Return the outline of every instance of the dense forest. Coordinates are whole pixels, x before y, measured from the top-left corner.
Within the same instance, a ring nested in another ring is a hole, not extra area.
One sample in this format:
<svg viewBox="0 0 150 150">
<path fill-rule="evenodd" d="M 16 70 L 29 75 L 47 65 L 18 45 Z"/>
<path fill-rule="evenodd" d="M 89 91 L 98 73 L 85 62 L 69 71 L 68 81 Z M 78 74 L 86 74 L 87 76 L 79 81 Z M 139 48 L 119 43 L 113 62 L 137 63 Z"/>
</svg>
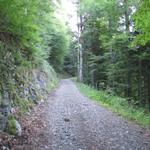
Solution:
<svg viewBox="0 0 150 150">
<path fill-rule="evenodd" d="M 61 11 L 61 0 L 0 0 L 0 130 L 7 131 L 12 134 L 16 134 L 16 127 L 19 116 L 30 110 L 34 105 L 47 98 L 49 91 L 56 86 L 59 80 L 58 74 L 63 74 L 64 72 L 77 77 L 79 81 L 91 86 L 98 91 L 106 91 L 109 95 L 113 95 L 124 98 L 128 103 L 137 108 L 144 108 L 146 114 L 150 109 L 150 30 L 149 26 L 150 22 L 150 0 L 84 0 L 74 1 L 77 11 L 77 21 L 76 25 L 78 30 L 74 31 L 71 30 L 67 21 L 59 18 L 58 15 Z"/>
<path fill-rule="evenodd" d="M 75 65 L 78 69 L 78 76 L 79 80 L 94 87 L 94 88 L 108 91 L 108 93 L 126 98 L 130 104 L 134 104 L 138 106 L 147 107 L 147 109 L 150 109 L 150 51 L 149 47 L 150 37 L 149 21 L 148 19 L 150 15 L 150 0 L 139 1 L 141 0 L 110 0 L 112 1 L 104 0 L 87 0 L 85 1 L 81 1 L 78 4 L 78 18 L 79 40 L 74 40 L 72 43 L 72 50 L 70 55 L 72 67 L 72 72 L 76 72 Z M 74 59 L 74 54 L 78 55 L 77 56 L 77 60 Z M 75 46 L 78 44 L 80 46 Z M 78 64 L 75 63 L 78 61 Z"/>
</svg>

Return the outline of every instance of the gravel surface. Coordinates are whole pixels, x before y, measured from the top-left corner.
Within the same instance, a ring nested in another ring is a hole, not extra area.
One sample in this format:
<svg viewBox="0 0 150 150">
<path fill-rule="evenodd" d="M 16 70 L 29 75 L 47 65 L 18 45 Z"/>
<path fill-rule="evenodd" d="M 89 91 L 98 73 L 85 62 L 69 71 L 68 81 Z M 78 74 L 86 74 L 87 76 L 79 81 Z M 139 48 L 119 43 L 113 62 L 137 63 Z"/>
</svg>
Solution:
<svg viewBox="0 0 150 150">
<path fill-rule="evenodd" d="M 50 95 L 49 99 L 46 104 L 46 106 L 42 106 L 42 116 L 40 113 L 40 119 L 44 124 L 43 128 L 37 133 L 35 137 L 32 138 L 32 143 L 24 148 L 21 149 L 34 150 L 94 150 L 150 150 L 150 131 L 140 128 L 139 126 L 129 122 L 116 115 L 104 108 L 98 105 L 94 102 L 83 96 L 79 91 L 74 83 L 70 79 L 62 80 L 58 88 L 54 91 L 52 95 Z"/>
</svg>

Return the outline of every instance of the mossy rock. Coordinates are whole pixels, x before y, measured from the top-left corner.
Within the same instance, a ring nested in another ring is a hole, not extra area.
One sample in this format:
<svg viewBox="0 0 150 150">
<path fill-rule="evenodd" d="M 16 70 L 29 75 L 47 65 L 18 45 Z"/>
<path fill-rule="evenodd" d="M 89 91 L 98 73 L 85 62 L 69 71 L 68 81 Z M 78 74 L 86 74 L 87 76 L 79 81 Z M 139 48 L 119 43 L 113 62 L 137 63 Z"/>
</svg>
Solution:
<svg viewBox="0 0 150 150">
<path fill-rule="evenodd" d="M 6 131 L 10 134 L 12 135 L 16 135 L 17 133 L 16 125 L 16 121 L 14 117 L 13 116 L 9 116 L 7 122 L 7 127 Z"/>
<path fill-rule="evenodd" d="M 6 131 L 7 132 L 12 135 L 16 135 L 21 136 L 22 132 L 22 130 L 21 126 L 18 121 L 14 118 L 15 117 L 11 115 L 9 116 L 8 117 Z"/>
</svg>

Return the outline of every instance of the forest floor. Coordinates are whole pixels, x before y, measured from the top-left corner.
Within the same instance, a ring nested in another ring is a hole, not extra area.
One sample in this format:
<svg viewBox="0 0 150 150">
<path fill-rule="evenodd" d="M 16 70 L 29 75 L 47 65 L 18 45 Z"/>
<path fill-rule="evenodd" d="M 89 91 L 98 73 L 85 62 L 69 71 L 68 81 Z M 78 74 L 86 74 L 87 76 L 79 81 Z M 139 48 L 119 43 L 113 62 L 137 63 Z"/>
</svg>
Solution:
<svg viewBox="0 0 150 150">
<path fill-rule="evenodd" d="M 11 149 L 14 150 L 150 150 L 150 130 L 142 128 L 137 125 L 122 118 L 92 101 L 91 101 L 80 93 L 75 84 L 69 79 L 61 80 L 59 87 L 50 95 L 48 100 L 42 103 L 35 108 L 31 114 L 22 119 L 22 123 L 23 129 L 23 133 L 21 137 L 15 138 L 11 142 Z"/>
</svg>

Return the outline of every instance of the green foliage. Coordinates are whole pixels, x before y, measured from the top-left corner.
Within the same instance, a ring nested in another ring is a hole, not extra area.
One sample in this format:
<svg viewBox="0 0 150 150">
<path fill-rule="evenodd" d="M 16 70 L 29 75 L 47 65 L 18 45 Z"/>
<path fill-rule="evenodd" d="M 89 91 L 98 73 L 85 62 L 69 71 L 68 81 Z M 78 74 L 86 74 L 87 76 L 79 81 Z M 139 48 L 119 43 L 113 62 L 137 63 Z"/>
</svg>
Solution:
<svg viewBox="0 0 150 150">
<path fill-rule="evenodd" d="M 14 106 L 19 107 L 19 110 L 21 114 L 23 114 L 29 111 L 34 105 L 33 101 L 24 99 L 22 99 L 18 97 L 18 99 L 16 99 L 12 102 L 14 102 Z"/>
<path fill-rule="evenodd" d="M 46 84 L 47 88 L 48 93 L 49 92 L 54 88 L 55 88 L 59 80 L 58 81 L 58 77 L 54 69 L 53 70 L 53 66 L 52 68 L 47 61 L 43 61 L 43 65 L 42 63 L 39 69 L 41 69 L 39 70 L 45 72 L 47 76 L 47 86 Z"/>
<path fill-rule="evenodd" d="M 73 76 L 76 76 L 77 68 L 76 70 L 77 66 L 77 56 L 76 58 L 78 50 L 77 43 L 78 42 L 74 39 L 72 39 L 70 44 L 69 51 L 68 55 L 65 57 L 64 66 L 64 71 L 65 71 L 69 74 Z M 72 36 L 73 38 L 73 35 Z"/>
<path fill-rule="evenodd" d="M 12 135 L 16 135 L 17 134 L 16 127 L 16 121 L 14 117 L 10 115 L 8 118 L 7 127 L 7 132 Z"/>
<path fill-rule="evenodd" d="M 0 103 L 4 103 L 6 101 L 11 105 L 17 107 L 20 114 L 21 115 L 25 113 L 30 110 L 38 100 L 45 99 L 49 91 L 56 86 L 58 80 L 56 72 L 54 70 L 60 70 L 63 68 L 63 64 L 65 56 L 67 55 L 70 41 L 69 30 L 65 23 L 56 17 L 56 7 L 52 0 L 48 0 L 0 0 Z M 13 118 L 9 118 L 8 125 L 8 132 L 15 135 L 15 121 Z M 43 81 L 39 81 L 40 74 L 43 78 Z M 43 84 L 44 89 L 40 87 L 39 84 Z M 38 82 L 44 82 L 46 83 L 40 83 Z M 52 66 L 55 68 L 53 70 Z"/>
<path fill-rule="evenodd" d="M 28 54 L 28 56 L 31 52 L 34 56 L 34 46 L 32 45 L 36 44 L 39 39 L 38 27 L 36 24 L 36 20 L 35 18 L 37 15 L 38 10 L 39 6 L 37 7 L 38 1 L 21 1 L 16 0 L 12 1 L 7 1 L 1 0 L 1 5 L 2 3 L 0 10 L 1 17 L 4 17 L 3 23 L 1 23 L 0 30 L 1 32 L 8 33 L 14 36 L 19 42 L 19 44 L 26 48 L 26 51 Z M 7 42 L 7 41 L 8 40 L 4 41 Z M 31 50 L 32 48 L 32 52 Z"/>
<path fill-rule="evenodd" d="M 57 71 L 61 71 L 63 68 L 63 66 L 65 55 L 66 57 L 69 52 L 70 40 L 69 32 L 68 34 L 69 31 L 65 26 L 64 24 L 57 22 L 57 24 L 55 24 L 55 27 L 51 29 L 50 34 L 52 35 L 49 45 L 51 48 L 50 54 L 49 61 L 54 67 Z"/>
<path fill-rule="evenodd" d="M 132 120 L 141 125 L 141 126 L 150 127 L 150 113 L 146 112 L 145 111 L 145 110 L 135 106 L 129 104 L 126 99 L 116 96 L 109 94 L 105 91 L 100 91 L 96 90 L 91 87 L 84 84 L 78 83 L 77 84 L 77 85 L 81 92 L 85 95 L 93 100 L 97 101 L 100 104 L 111 110 L 119 115 L 120 115 L 130 120 Z"/>
<path fill-rule="evenodd" d="M 133 18 L 134 18 L 136 28 L 134 28 L 138 31 L 140 31 L 140 34 L 137 36 L 136 37 L 134 41 L 135 44 L 138 44 L 145 45 L 145 44 L 150 42 L 150 30 L 149 26 L 150 24 L 150 20 L 147 18 L 150 18 L 150 0 L 144 0 L 142 1 L 141 2 L 140 7 L 136 13 L 135 14 Z"/>
<path fill-rule="evenodd" d="M 133 100 L 137 105 L 149 110 L 150 108 L 150 77 L 149 79 L 150 71 L 150 65 L 149 36 L 148 38 L 149 30 L 149 20 L 147 20 L 149 13 L 149 0 L 142 1 L 139 3 L 140 0 L 117 1 L 115 0 L 86 0 L 80 1 L 79 8 L 79 14 L 82 19 L 82 23 L 80 25 L 82 28 L 80 39 L 80 44 L 82 45 L 83 57 L 83 79 L 84 83 L 92 85 L 95 89 L 105 89 L 110 91 L 120 96 L 126 98 L 130 104 Z M 135 28 L 134 26 L 133 17 L 135 22 Z M 74 63 L 70 61 L 73 67 Z M 145 46 L 138 46 L 143 45 Z"/>
<path fill-rule="evenodd" d="M 3 42 L 12 44 L 12 42 L 16 44 L 20 49 L 20 52 L 16 53 L 16 57 L 19 57 L 20 61 L 24 57 L 27 61 L 31 61 L 33 66 L 37 66 L 44 60 L 49 58 L 51 60 L 55 63 L 54 59 L 57 59 L 56 62 L 59 60 L 58 65 L 61 65 L 63 63 L 63 59 L 66 54 L 67 48 L 69 44 L 69 37 L 65 35 L 67 35 L 67 30 L 68 30 L 65 26 L 63 22 L 61 22 L 57 19 L 56 18 L 54 12 L 54 5 L 51 1 L 47 0 L 42 1 L 38 0 L 33 0 L 29 1 L 23 0 L 20 1 L 16 0 L 11 1 L 11 0 L 8 1 L 0 0 L 1 5 L 0 6 L 0 32 L 4 38 L 3 37 Z M 10 40 L 11 38 L 11 43 L 9 42 Z M 26 63 L 27 62 L 23 63 L 25 65 Z"/>
</svg>

